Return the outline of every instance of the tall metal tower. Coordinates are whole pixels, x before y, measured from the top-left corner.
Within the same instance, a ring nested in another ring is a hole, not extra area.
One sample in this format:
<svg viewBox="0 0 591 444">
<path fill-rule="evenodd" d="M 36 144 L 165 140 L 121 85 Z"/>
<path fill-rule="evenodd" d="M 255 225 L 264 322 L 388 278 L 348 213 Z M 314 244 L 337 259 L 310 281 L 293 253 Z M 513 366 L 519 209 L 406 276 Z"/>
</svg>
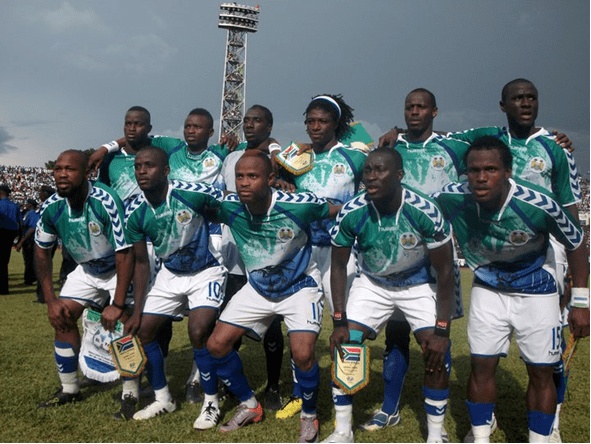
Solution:
<svg viewBox="0 0 591 444">
<path fill-rule="evenodd" d="M 246 65 L 247 43 L 247 32 L 257 32 L 258 24 L 259 5 L 253 7 L 232 3 L 221 3 L 220 8 L 218 27 L 227 29 L 226 54 L 224 69 L 224 78 L 221 105 L 220 125 L 219 134 L 232 133 L 240 140 L 242 133 L 242 121 L 245 110 Z"/>
</svg>

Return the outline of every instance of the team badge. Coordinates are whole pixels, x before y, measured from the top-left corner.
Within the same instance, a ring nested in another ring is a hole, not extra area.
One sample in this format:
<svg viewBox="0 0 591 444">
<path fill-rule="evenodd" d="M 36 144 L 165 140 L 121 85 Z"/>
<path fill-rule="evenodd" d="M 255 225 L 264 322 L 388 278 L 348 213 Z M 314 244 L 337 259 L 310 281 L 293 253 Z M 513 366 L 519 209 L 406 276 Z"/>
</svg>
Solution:
<svg viewBox="0 0 591 444">
<path fill-rule="evenodd" d="M 510 243 L 516 246 L 520 246 L 525 244 L 527 243 L 529 239 L 529 234 L 522 230 L 515 230 L 510 233 L 509 238 Z"/>
<path fill-rule="evenodd" d="M 431 160 L 431 164 L 432 168 L 439 171 L 444 169 L 446 165 L 446 160 L 443 156 L 439 155 L 435 155 Z"/>
<path fill-rule="evenodd" d="M 341 176 L 345 174 L 346 172 L 346 167 L 344 164 L 340 163 L 335 165 L 334 166 L 332 172 L 333 175 L 337 176 Z"/>
<path fill-rule="evenodd" d="M 534 172 L 538 173 L 542 173 L 546 168 L 546 161 L 543 159 L 539 157 L 534 157 L 536 158 L 531 159 L 529 163 L 529 169 Z"/>
<path fill-rule="evenodd" d="M 369 356 L 365 345 L 357 344 L 341 344 L 341 348 L 343 352 L 342 359 L 337 349 L 335 349 L 335 354 L 332 366 L 332 378 L 335 384 L 347 394 L 353 394 L 365 387 L 369 382 Z"/>
<path fill-rule="evenodd" d="M 95 236 L 99 236 L 101 234 L 101 230 L 100 226 L 97 222 L 91 221 L 88 224 L 88 228 L 91 235 Z"/>
<path fill-rule="evenodd" d="M 285 242 L 287 242 L 293 239 L 295 234 L 293 230 L 289 227 L 281 227 L 277 233 L 277 237 L 280 241 Z"/>
<path fill-rule="evenodd" d="M 216 163 L 215 159 L 210 157 L 207 157 L 203 162 L 203 167 L 206 169 L 210 169 L 214 167 L 215 167 Z"/>
<path fill-rule="evenodd" d="M 183 225 L 186 225 L 190 223 L 192 219 L 192 215 L 188 210 L 184 209 L 180 210 L 176 213 L 176 218 L 177 222 Z"/>
<path fill-rule="evenodd" d="M 418 243 L 418 239 L 415 234 L 410 232 L 405 232 L 407 233 L 402 233 L 399 241 L 401 246 L 405 249 L 413 249 Z"/>
</svg>

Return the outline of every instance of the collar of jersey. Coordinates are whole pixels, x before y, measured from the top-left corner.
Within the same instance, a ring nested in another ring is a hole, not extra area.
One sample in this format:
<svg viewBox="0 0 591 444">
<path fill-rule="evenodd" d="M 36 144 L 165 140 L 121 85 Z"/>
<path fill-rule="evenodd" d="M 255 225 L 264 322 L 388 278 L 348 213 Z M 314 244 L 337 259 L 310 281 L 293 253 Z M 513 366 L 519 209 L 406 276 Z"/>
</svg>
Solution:
<svg viewBox="0 0 591 444">
<path fill-rule="evenodd" d="M 513 179 L 509 178 L 509 180 L 511 187 L 507 196 L 506 200 L 501 208 L 498 212 L 494 213 L 492 219 L 481 219 L 481 209 L 480 205 L 476 202 L 477 211 L 478 217 L 481 220 L 499 221 L 501 218 L 505 210 L 512 198 L 517 186 Z M 483 210 L 484 213 L 487 210 Z"/>
<path fill-rule="evenodd" d="M 410 142 L 405 139 L 405 135 L 404 133 L 400 133 L 397 138 L 397 142 L 405 143 L 407 147 L 414 142 Z M 436 133 L 432 132 L 432 133 L 422 144 L 423 148 L 427 146 L 427 144 L 431 142 L 431 140 L 437 137 L 438 136 Z"/>
<path fill-rule="evenodd" d="M 277 198 L 277 191 L 276 189 L 272 189 L 272 199 L 270 205 L 264 218 L 269 219 L 273 208 L 276 202 Z M 251 214 L 246 204 L 244 207 L 252 222 L 255 216 Z"/>
<path fill-rule="evenodd" d="M 552 137 L 552 136 L 545 128 L 541 127 L 540 128 L 540 129 L 535 133 L 531 135 L 526 139 L 525 144 L 526 145 L 533 139 L 534 139 L 539 136 L 543 136 Z M 508 127 L 503 127 L 503 131 L 508 135 L 508 145 L 511 146 L 512 142 L 512 137 Z M 521 140 L 523 139 L 519 139 L 517 140 Z"/>
<path fill-rule="evenodd" d="M 402 190 L 402 196 L 400 205 L 396 212 L 394 216 L 395 220 L 395 224 L 398 225 L 399 218 L 406 199 L 407 190 L 403 187 Z M 366 198 L 366 199 L 374 210 L 377 216 L 378 220 L 378 224 L 380 227 L 382 226 L 381 221 L 382 217 L 380 213 L 372 201 Z M 386 216 L 384 217 L 390 218 L 393 216 Z"/>
<path fill-rule="evenodd" d="M 166 203 L 166 208 L 170 207 L 170 196 L 173 189 L 173 188 L 170 181 L 168 183 L 168 188 L 165 201 Z M 152 210 L 156 215 L 156 207 L 153 206 L 146 197 L 144 193 L 142 191 L 143 198 L 146 203 Z M 164 203 L 161 203 L 157 206 L 159 207 Z"/>
<path fill-rule="evenodd" d="M 331 148 L 330 148 L 328 152 L 324 152 L 320 154 L 326 154 L 327 157 L 330 157 L 333 151 L 336 149 L 346 147 L 348 147 L 339 141 L 337 141 L 337 144 Z M 316 158 L 316 154 L 313 149 L 311 151 L 314 159 Z"/>
</svg>

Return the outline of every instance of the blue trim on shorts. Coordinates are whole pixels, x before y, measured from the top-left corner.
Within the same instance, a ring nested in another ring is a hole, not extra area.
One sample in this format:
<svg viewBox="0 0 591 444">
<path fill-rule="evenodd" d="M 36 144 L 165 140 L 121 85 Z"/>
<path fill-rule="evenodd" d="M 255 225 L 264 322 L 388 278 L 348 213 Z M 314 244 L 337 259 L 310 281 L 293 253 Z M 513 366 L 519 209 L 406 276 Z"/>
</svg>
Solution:
<svg viewBox="0 0 591 444">
<path fill-rule="evenodd" d="M 527 365 L 534 367 L 544 367 L 542 366 L 548 367 L 552 367 L 556 366 L 557 363 L 561 362 L 560 359 L 556 362 L 552 363 L 533 363 L 526 361 L 522 358 L 522 361 Z"/>
<path fill-rule="evenodd" d="M 418 329 L 414 331 L 412 331 L 413 335 L 417 336 L 416 335 L 416 334 L 425 330 L 432 329 L 434 330 L 435 326 L 434 324 L 433 326 L 423 327 Z"/>
<path fill-rule="evenodd" d="M 225 323 L 225 324 L 240 328 L 246 331 L 245 335 L 254 340 L 258 342 L 260 342 L 262 338 L 255 331 L 251 329 L 238 324 L 232 323 L 219 319 L 218 318 L 218 322 Z"/>
<path fill-rule="evenodd" d="M 88 299 L 84 299 L 79 297 L 69 296 L 64 296 L 60 294 L 58 299 L 65 299 L 74 301 L 78 303 L 85 308 L 89 306 L 93 308 L 98 309 L 98 311 L 102 311 L 105 307 L 95 303 L 94 301 Z M 108 299 L 107 301 L 104 302 L 108 302 Z"/>
<path fill-rule="evenodd" d="M 147 312 L 142 312 L 142 316 L 145 315 L 149 315 L 158 316 L 171 319 L 174 321 L 182 321 L 184 317 L 183 316 L 179 316 L 181 317 L 165 314 L 161 313 Z"/>
<path fill-rule="evenodd" d="M 499 354 L 493 355 L 475 354 L 470 354 L 471 357 L 475 357 L 490 358 L 498 358 L 505 357 L 509 356 L 505 353 L 501 353 Z"/>
<path fill-rule="evenodd" d="M 287 332 L 288 336 L 290 333 L 313 333 L 318 337 L 319 334 L 320 333 L 312 330 L 288 330 Z"/>
<path fill-rule="evenodd" d="M 220 311 L 220 307 L 216 307 L 208 305 L 201 305 L 203 306 L 199 306 L 189 309 L 189 312 L 191 312 L 195 310 L 200 309 L 206 308 L 214 310 L 218 312 Z"/>
<path fill-rule="evenodd" d="M 365 327 L 369 332 L 367 339 L 371 340 L 375 340 L 376 339 L 378 334 L 375 330 L 368 326 L 360 322 L 349 319 L 348 318 L 348 322 Z"/>
</svg>

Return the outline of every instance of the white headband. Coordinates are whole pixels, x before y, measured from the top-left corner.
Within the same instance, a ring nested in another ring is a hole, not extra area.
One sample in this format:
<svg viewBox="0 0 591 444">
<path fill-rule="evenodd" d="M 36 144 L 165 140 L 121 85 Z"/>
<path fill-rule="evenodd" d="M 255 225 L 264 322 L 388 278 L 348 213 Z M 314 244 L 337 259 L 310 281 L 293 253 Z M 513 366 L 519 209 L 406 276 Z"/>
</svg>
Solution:
<svg viewBox="0 0 591 444">
<path fill-rule="evenodd" d="M 337 112 L 338 115 L 337 120 L 339 120 L 341 116 L 341 110 L 339 105 L 337 101 L 332 98 L 332 97 L 324 95 L 320 95 L 313 98 L 313 101 L 318 100 L 325 100 L 330 102 L 336 108 Z"/>
</svg>

